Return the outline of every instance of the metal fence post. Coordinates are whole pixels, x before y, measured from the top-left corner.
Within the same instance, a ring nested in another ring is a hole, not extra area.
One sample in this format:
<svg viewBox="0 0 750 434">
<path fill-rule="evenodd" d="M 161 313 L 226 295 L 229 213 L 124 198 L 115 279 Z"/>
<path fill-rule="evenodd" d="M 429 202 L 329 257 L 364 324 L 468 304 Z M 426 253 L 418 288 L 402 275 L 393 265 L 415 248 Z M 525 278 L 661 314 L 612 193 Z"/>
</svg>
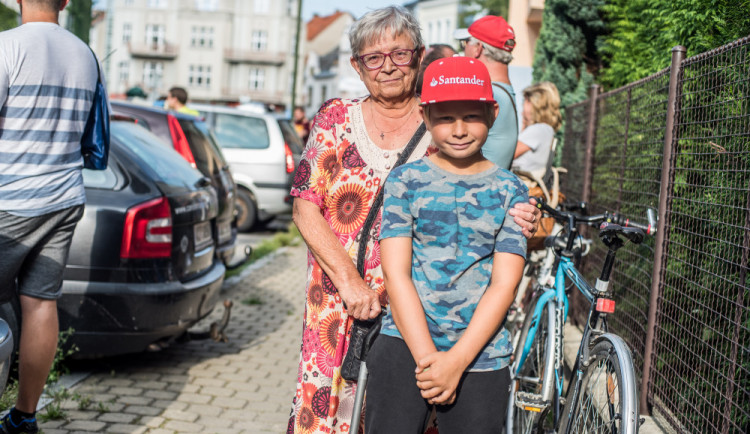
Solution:
<svg viewBox="0 0 750 434">
<path fill-rule="evenodd" d="M 585 146 L 586 144 L 584 167 L 584 176 L 581 197 L 582 202 L 589 202 L 591 191 L 591 186 L 593 175 L 593 162 L 595 141 L 597 114 L 597 101 L 600 87 L 597 83 L 590 87 L 590 100 L 588 117 L 588 121 Z"/>
<path fill-rule="evenodd" d="M 649 384 L 652 362 L 658 302 L 663 284 L 664 253 L 666 240 L 665 228 L 668 203 L 668 195 L 671 190 L 674 178 L 674 153 L 677 141 L 674 135 L 674 131 L 678 109 L 678 87 L 681 74 L 681 64 L 685 57 L 686 48 L 682 46 L 675 46 L 672 50 L 666 121 L 659 201 L 657 232 L 654 250 L 654 263 L 650 298 L 646 340 L 645 344 L 643 373 L 642 378 L 640 402 L 640 413 L 646 415 L 650 413 L 648 406 Z"/>
</svg>

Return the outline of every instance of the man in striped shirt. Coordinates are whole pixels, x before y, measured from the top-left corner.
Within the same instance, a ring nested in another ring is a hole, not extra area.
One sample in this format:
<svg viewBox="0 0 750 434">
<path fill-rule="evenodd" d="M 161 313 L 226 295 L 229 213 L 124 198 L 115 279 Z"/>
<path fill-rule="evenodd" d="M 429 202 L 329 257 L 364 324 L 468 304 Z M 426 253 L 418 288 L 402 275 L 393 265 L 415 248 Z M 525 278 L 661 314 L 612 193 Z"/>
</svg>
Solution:
<svg viewBox="0 0 750 434">
<path fill-rule="evenodd" d="M 87 46 L 78 38 L 58 25 L 59 12 L 67 5 L 68 0 L 17 0 L 21 8 L 22 26 L 0 33 L 0 253 L 0 303 L 19 297 L 22 315 L 19 355 L 19 389 L 16 405 L 1 422 L 0 433 L 37 433 L 35 411 L 56 351 L 58 331 L 57 302 L 61 292 L 62 278 L 74 229 L 83 212 L 85 197 L 82 176 L 81 138 L 91 107 L 97 80 L 97 61 Z"/>
</svg>

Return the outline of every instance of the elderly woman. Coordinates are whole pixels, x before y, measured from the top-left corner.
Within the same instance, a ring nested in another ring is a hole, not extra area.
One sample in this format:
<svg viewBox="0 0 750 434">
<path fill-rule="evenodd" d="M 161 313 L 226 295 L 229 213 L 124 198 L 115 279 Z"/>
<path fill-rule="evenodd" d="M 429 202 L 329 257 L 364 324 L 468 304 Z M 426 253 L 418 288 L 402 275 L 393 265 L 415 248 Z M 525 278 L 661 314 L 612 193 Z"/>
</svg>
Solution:
<svg viewBox="0 0 750 434">
<path fill-rule="evenodd" d="M 519 135 L 512 166 L 518 170 L 543 175 L 547 168 L 547 163 L 551 153 L 551 147 L 556 131 L 561 127 L 562 119 L 559 107 L 560 101 L 558 90 L 553 83 L 546 81 L 529 86 L 523 90 L 524 101 L 522 113 L 523 130 Z"/>
<path fill-rule="evenodd" d="M 349 35 L 352 49 L 351 64 L 369 91 L 369 95 L 359 99 L 333 99 L 323 105 L 315 117 L 306 148 L 296 173 L 291 194 L 295 196 L 293 218 L 309 248 L 306 303 L 298 381 L 288 433 L 348 433 L 354 399 L 356 384 L 342 379 L 340 371 L 349 337 L 348 332 L 354 319 L 371 319 L 377 317 L 387 302 L 381 269 L 377 237 L 379 217 L 373 226 L 374 236 L 369 237 L 363 279 L 352 260 L 356 257 L 363 223 L 381 186 L 403 150 L 422 122 L 417 107 L 419 102 L 415 94 L 415 83 L 424 51 L 418 21 L 402 7 L 391 6 L 369 12 L 353 25 Z M 527 236 L 535 230 L 535 207 L 523 203 L 520 208 L 511 211 Z M 426 132 L 411 155 L 410 160 L 422 158 L 427 152 L 432 138 Z"/>
</svg>

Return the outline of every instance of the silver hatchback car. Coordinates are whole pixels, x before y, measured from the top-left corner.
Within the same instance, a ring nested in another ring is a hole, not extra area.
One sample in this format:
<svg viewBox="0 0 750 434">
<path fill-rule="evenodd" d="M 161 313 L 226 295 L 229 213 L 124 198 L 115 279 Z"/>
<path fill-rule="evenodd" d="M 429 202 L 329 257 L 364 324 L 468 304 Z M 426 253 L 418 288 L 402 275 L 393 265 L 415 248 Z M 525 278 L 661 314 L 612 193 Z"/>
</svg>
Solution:
<svg viewBox="0 0 750 434">
<path fill-rule="evenodd" d="M 295 131 L 290 119 L 273 114 L 254 110 L 202 104 L 190 104 L 191 108 L 198 110 L 212 130 L 226 160 L 230 166 L 237 188 L 237 226 L 239 231 L 246 231 L 252 228 L 257 222 L 269 220 L 278 215 L 290 213 L 292 200 L 289 194 L 295 169 L 300 160 L 304 145 Z"/>
</svg>

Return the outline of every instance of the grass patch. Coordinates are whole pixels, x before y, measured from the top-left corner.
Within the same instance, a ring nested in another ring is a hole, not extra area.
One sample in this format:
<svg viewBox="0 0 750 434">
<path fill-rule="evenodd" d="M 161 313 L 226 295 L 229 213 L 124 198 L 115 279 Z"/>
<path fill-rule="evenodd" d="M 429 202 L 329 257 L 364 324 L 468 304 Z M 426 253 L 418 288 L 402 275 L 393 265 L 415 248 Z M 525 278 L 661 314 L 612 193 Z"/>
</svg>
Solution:
<svg viewBox="0 0 750 434">
<path fill-rule="evenodd" d="M 242 266 L 226 272 L 225 279 L 240 274 L 247 266 L 282 247 L 293 245 L 298 245 L 302 238 L 295 224 L 291 222 L 287 230 L 288 231 L 275 233 L 272 238 L 265 240 L 252 251 L 249 261 Z"/>
<path fill-rule="evenodd" d="M 253 296 L 246 299 L 242 300 L 242 303 L 246 305 L 260 305 L 264 304 L 263 300 L 256 296 Z"/>
</svg>

